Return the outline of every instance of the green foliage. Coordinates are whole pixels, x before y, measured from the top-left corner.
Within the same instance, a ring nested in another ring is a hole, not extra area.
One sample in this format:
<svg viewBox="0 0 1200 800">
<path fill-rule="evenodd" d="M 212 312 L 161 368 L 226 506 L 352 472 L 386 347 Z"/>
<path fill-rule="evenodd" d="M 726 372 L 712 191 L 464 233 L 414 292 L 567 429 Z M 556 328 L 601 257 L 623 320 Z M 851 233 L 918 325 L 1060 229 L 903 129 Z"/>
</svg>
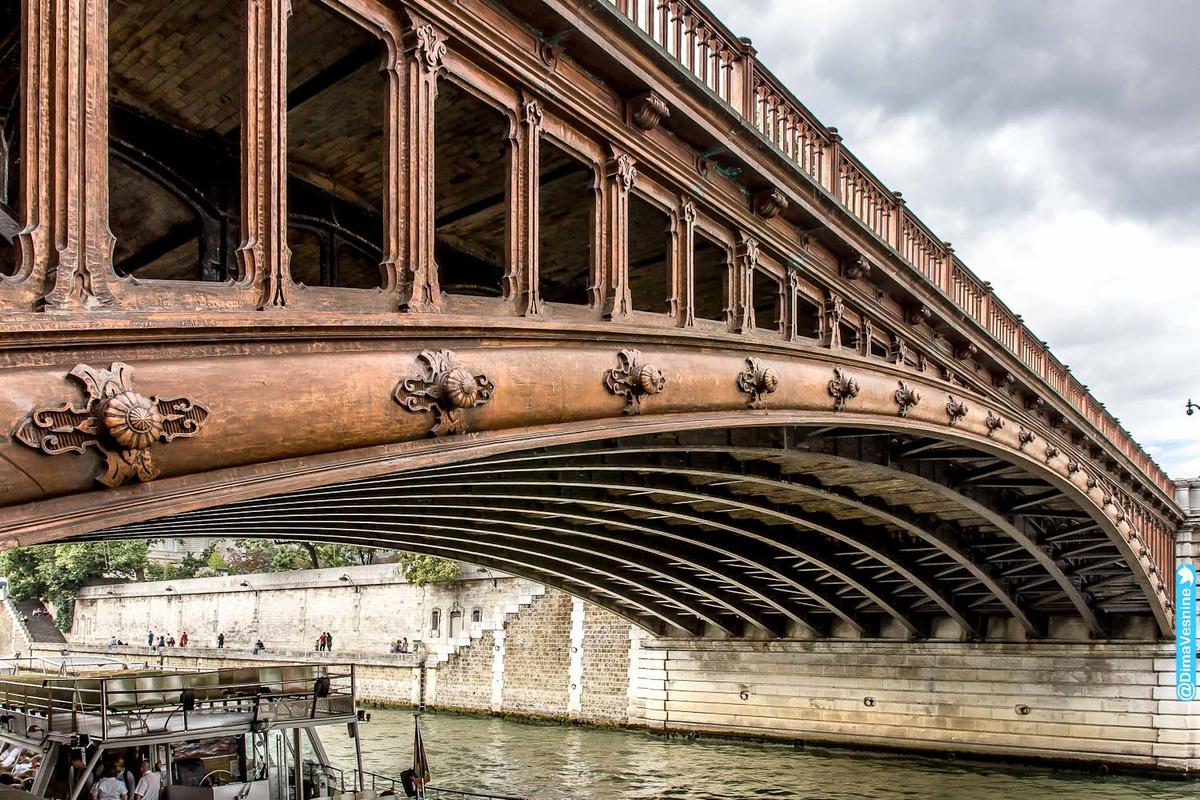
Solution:
<svg viewBox="0 0 1200 800">
<path fill-rule="evenodd" d="M 425 555 L 409 553 L 398 553 L 396 561 L 407 580 L 418 586 L 434 583 L 449 582 L 458 579 L 461 573 L 460 566 L 456 561 Z"/>
<path fill-rule="evenodd" d="M 252 539 L 235 539 L 228 549 L 222 566 L 231 574 L 238 574 L 287 571 L 322 568 L 331 568 L 374 563 L 380 551 L 375 549 L 333 544 L 320 544 Z"/>
<path fill-rule="evenodd" d="M 0 554 L 0 573 L 8 578 L 10 594 L 17 600 L 42 599 L 54 603 L 58 609 L 57 621 L 60 627 L 69 627 L 76 590 L 91 578 L 104 577 L 128 580 L 143 579 L 147 565 L 148 541 L 93 542 L 18 548 Z"/>
</svg>

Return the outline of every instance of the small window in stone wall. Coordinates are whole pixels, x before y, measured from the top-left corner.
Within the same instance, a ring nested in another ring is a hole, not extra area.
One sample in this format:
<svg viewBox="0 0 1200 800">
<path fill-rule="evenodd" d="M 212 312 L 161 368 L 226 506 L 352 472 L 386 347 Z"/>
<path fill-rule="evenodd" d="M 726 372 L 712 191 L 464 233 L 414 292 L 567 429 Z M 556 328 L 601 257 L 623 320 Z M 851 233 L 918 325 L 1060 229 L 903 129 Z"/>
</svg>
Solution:
<svg viewBox="0 0 1200 800">
<path fill-rule="evenodd" d="M 482 609 L 477 607 L 477 608 L 472 609 L 471 616 L 471 623 L 482 623 Z"/>
<path fill-rule="evenodd" d="M 439 635 L 441 615 L 440 609 L 434 609 L 431 614 L 430 622 L 431 634 L 433 636 Z"/>
</svg>

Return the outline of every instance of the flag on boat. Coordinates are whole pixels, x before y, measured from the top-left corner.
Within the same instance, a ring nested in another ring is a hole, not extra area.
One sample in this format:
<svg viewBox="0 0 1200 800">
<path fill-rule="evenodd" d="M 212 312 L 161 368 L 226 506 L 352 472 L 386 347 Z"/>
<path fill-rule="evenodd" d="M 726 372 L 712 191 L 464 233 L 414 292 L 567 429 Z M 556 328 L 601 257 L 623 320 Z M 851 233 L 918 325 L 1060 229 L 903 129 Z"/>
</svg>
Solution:
<svg viewBox="0 0 1200 800">
<path fill-rule="evenodd" d="M 426 785 L 430 780 L 430 774 L 427 756 L 420 728 L 418 715 L 415 719 L 415 727 L 413 761 L 414 783 L 421 795 Z"/>
</svg>

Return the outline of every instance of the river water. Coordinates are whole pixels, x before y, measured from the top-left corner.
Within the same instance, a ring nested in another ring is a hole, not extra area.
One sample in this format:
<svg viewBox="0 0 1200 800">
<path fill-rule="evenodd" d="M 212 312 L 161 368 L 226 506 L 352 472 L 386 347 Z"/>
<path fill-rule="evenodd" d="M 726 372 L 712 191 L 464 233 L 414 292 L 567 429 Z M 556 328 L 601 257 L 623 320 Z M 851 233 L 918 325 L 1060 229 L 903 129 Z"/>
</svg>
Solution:
<svg viewBox="0 0 1200 800">
<path fill-rule="evenodd" d="M 1200 784 L 1099 775 L 834 750 L 796 750 L 791 747 L 668 738 L 641 732 L 519 722 L 498 718 L 429 713 L 421 719 L 434 785 L 552 800 L 648 800 L 652 799 L 725 800 L 748 798 L 796 798 L 834 800 L 1178 800 L 1200 798 Z M 363 727 L 364 769 L 394 776 L 411 764 L 413 720 L 410 712 L 374 708 L 371 722 Z M 334 765 L 353 768 L 353 744 L 339 729 L 329 729 L 321 735 Z"/>
</svg>

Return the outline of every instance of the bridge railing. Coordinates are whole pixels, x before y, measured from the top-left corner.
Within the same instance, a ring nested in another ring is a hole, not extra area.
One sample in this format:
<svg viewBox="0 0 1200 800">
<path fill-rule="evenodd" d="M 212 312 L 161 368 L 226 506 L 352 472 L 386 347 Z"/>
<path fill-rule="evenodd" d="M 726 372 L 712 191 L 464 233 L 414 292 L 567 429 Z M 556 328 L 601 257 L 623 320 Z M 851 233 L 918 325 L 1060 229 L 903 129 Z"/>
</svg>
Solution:
<svg viewBox="0 0 1200 800">
<path fill-rule="evenodd" d="M 609 0 L 619 11 L 793 163 L 798 170 L 829 193 L 916 272 L 939 290 L 1046 383 L 1058 396 L 1072 406 L 1169 496 L 1175 485 L 1109 413 L 1086 390 L 1031 331 L 994 296 L 991 289 L 954 256 L 952 250 L 906 208 L 899 194 L 891 191 L 842 145 L 836 129 L 825 127 L 757 58 L 748 40 L 737 38 L 700 0 Z"/>
</svg>

